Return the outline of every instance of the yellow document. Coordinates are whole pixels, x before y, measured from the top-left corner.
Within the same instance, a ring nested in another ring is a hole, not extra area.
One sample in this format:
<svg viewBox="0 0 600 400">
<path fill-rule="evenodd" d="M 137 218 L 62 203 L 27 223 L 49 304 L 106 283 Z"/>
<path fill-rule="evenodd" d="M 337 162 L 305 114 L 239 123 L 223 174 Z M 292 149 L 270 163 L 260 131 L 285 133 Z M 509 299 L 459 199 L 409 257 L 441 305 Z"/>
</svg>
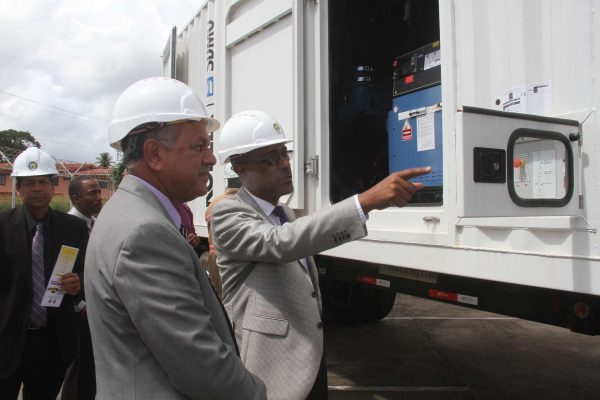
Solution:
<svg viewBox="0 0 600 400">
<path fill-rule="evenodd" d="M 59 307 L 63 299 L 64 295 L 60 281 L 60 277 L 68 273 L 72 272 L 79 249 L 71 246 L 62 245 L 45 293 L 41 303 L 42 306 L 51 307 Z"/>
</svg>

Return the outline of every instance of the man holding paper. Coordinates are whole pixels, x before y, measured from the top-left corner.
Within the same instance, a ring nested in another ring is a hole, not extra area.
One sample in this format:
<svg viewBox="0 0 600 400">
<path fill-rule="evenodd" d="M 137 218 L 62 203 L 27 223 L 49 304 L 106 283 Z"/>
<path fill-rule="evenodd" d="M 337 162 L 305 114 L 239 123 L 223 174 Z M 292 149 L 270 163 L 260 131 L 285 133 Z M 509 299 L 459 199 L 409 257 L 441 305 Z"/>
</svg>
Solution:
<svg viewBox="0 0 600 400">
<path fill-rule="evenodd" d="M 57 174 L 53 157 L 37 148 L 28 148 L 16 158 L 11 176 L 16 179 L 16 187 L 23 205 L 0 213 L 0 393 L 5 399 L 17 398 L 22 382 L 24 386 L 24 399 L 55 399 L 63 381 L 65 369 L 72 361 L 76 346 L 73 297 L 79 293 L 81 285 L 78 273 L 82 273 L 88 234 L 86 224 L 77 218 L 51 209 L 49 205 L 54 193 L 53 177 Z"/>
</svg>

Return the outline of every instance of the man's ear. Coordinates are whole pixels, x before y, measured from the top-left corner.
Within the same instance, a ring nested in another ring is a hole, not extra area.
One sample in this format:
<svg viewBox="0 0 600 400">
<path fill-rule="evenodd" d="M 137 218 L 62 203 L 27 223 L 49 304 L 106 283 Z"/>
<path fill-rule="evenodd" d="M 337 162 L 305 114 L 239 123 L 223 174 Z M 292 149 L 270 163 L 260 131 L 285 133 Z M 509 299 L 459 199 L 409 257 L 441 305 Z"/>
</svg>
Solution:
<svg viewBox="0 0 600 400">
<path fill-rule="evenodd" d="M 159 171 L 162 169 L 161 146 L 156 139 L 147 139 L 144 143 L 143 147 L 144 157 L 145 160 L 150 169 L 154 171 Z"/>
<path fill-rule="evenodd" d="M 244 164 L 242 163 L 240 164 L 232 164 L 232 169 L 235 173 L 239 175 L 245 171 Z"/>
</svg>

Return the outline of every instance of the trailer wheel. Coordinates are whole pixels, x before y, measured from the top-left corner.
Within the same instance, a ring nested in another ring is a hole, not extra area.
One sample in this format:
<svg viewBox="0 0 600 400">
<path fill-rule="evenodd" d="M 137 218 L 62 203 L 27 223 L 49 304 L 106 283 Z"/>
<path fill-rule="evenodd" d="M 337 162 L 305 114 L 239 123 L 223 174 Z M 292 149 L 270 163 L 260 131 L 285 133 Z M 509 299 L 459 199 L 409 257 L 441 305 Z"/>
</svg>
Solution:
<svg viewBox="0 0 600 400">
<path fill-rule="evenodd" d="M 321 280 L 321 289 L 323 300 L 323 308 L 327 315 L 332 319 L 340 322 L 349 323 L 361 323 L 374 322 L 382 319 L 388 315 L 394 304 L 396 293 L 390 290 L 375 288 L 338 281 Z"/>
</svg>

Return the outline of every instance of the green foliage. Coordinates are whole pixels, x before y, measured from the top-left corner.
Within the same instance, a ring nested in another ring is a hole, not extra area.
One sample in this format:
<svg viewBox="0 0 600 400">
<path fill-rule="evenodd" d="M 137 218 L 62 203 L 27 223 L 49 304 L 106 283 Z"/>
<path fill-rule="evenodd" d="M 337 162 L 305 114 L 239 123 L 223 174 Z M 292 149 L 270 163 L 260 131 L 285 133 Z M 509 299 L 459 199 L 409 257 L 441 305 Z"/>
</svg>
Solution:
<svg viewBox="0 0 600 400">
<path fill-rule="evenodd" d="M 50 207 L 55 210 L 67 213 L 70 209 L 70 202 L 68 198 L 64 197 L 60 197 L 56 196 L 51 200 Z M 0 212 L 11 208 L 11 199 L 6 199 L 0 200 Z M 17 195 L 16 200 L 16 206 L 20 206 L 22 204 L 21 200 Z"/>
<path fill-rule="evenodd" d="M 104 168 L 111 168 L 113 161 L 112 156 L 107 152 L 101 152 L 96 158 L 96 164 L 101 167 Z"/>
<path fill-rule="evenodd" d="M 0 148 L 11 149 L 13 154 L 18 154 L 28 148 L 33 146 L 37 147 L 41 147 L 40 143 L 36 140 L 30 132 L 24 131 L 19 131 L 11 129 L 0 131 Z"/>
<path fill-rule="evenodd" d="M 113 190 L 112 188 L 113 192 L 119 185 L 123 177 L 123 174 L 125 170 L 125 166 L 123 162 L 123 160 L 121 160 L 110 169 L 110 180 Z"/>
</svg>

